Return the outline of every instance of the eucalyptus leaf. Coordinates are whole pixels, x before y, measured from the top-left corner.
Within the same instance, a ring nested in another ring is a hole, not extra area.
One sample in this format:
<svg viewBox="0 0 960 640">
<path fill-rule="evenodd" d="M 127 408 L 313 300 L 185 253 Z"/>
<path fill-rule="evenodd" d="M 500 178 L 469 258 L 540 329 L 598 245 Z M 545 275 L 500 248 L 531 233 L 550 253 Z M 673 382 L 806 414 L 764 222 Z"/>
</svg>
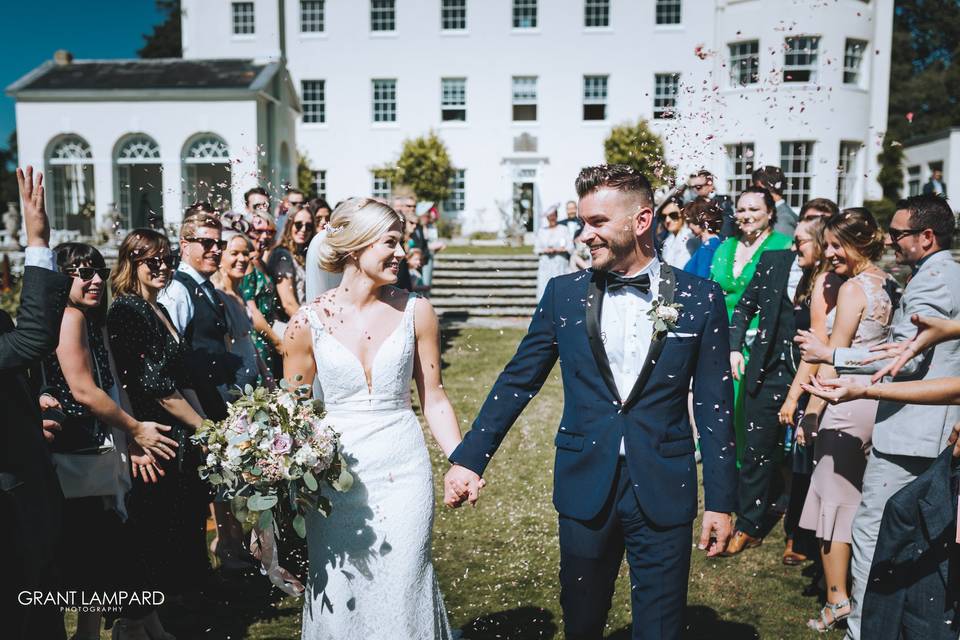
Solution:
<svg viewBox="0 0 960 640">
<path fill-rule="evenodd" d="M 306 538 L 306 525 L 304 516 L 301 514 L 297 514 L 293 520 L 293 527 L 297 534 L 302 538 Z"/>
<path fill-rule="evenodd" d="M 304 474 L 303 479 L 305 484 L 310 491 L 316 491 L 318 488 L 318 483 L 312 472 L 308 471 Z"/>
<path fill-rule="evenodd" d="M 266 530 L 271 524 L 273 515 L 271 510 L 268 509 L 260 513 L 257 526 L 262 530 Z"/>
<path fill-rule="evenodd" d="M 349 491 L 353 485 L 354 479 L 351 473 L 347 469 L 345 465 L 341 465 L 339 477 L 331 481 L 331 484 L 334 489 L 342 493 Z"/>
<path fill-rule="evenodd" d="M 247 500 L 247 506 L 250 510 L 257 511 L 261 511 L 270 509 L 276 505 L 278 501 L 277 496 L 273 495 L 269 495 L 265 496 L 261 494 L 255 494 Z"/>
</svg>

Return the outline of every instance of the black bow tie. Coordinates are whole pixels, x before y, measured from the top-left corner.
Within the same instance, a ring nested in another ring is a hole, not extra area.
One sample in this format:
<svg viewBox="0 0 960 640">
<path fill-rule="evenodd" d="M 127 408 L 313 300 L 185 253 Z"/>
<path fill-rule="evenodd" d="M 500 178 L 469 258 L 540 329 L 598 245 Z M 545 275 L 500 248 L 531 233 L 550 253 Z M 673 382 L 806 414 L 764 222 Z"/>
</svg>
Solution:
<svg viewBox="0 0 960 640">
<path fill-rule="evenodd" d="M 606 291 L 612 292 L 625 287 L 632 287 L 637 289 L 642 293 L 648 293 L 650 290 L 650 278 L 648 273 L 642 273 L 633 277 L 627 277 L 614 273 L 607 273 L 606 278 Z"/>
</svg>

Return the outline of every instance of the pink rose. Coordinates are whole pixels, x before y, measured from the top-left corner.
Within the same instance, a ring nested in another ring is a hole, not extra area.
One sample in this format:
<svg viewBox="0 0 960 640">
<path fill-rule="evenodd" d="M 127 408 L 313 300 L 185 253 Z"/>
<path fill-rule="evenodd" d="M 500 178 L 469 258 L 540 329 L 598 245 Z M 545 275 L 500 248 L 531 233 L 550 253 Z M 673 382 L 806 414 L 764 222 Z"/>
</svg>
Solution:
<svg viewBox="0 0 960 640">
<path fill-rule="evenodd" d="M 232 431 L 239 434 L 246 433 L 249 426 L 246 414 L 244 414 L 237 417 L 230 427 Z"/>
<path fill-rule="evenodd" d="M 275 454 L 285 454 L 290 451 L 293 443 L 293 439 L 290 435 L 281 433 L 275 436 L 271 445 L 271 452 Z"/>
</svg>

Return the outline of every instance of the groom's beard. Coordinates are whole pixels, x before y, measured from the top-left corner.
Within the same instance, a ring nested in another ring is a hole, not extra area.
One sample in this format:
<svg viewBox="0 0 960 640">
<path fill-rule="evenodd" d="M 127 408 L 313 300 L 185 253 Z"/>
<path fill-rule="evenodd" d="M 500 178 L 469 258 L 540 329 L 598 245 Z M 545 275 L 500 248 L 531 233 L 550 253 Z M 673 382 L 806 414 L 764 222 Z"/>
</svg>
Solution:
<svg viewBox="0 0 960 640">
<path fill-rule="evenodd" d="M 615 269 L 617 264 L 623 263 L 631 257 L 636 250 L 635 242 L 632 235 L 622 239 L 618 238 L 611 241 L 600 242 L 601 250 L 595 257 L 591 252 L 593 259 L 592 270 L 598 272 L 607 272 Z"/>
</svg>

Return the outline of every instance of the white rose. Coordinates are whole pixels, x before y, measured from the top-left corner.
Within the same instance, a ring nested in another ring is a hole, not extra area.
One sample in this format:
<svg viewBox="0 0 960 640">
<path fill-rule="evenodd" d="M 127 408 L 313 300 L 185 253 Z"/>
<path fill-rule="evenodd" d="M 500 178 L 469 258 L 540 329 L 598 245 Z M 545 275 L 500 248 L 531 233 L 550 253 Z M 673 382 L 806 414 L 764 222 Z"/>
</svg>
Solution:
<svg viewBox="0 0 960 640">
<path fill-rule="evenodd" d="M 679 313 L 676 308 L 667 306 L 659 306 L 657 312 L 658 317 L 668 323 L 675 323 L 679 318 Z"/>
</svg>

